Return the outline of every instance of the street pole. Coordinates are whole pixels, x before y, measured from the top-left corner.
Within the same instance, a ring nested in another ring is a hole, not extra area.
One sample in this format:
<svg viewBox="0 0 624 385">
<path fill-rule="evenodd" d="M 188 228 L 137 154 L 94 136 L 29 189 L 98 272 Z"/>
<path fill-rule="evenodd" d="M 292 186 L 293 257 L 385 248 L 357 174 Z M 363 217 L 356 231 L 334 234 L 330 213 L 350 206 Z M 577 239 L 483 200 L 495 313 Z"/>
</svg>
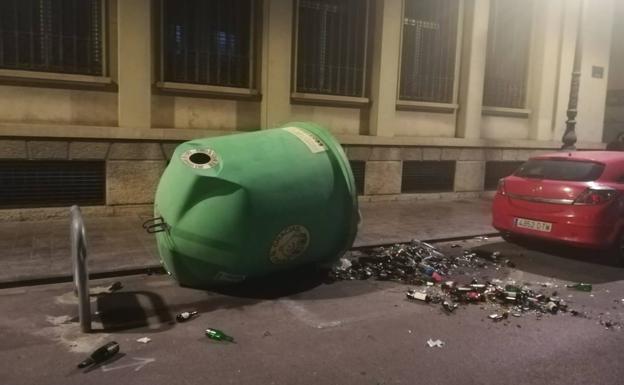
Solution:
<svg viewBox="0 0 624 385">
<path fill-rule="evenodd" d="M 562 138 L 563 146 L 562 144 L 561 150 L 566 150 L 571 151 L 576 150 L 575 142 L 576 144 L 577 138 L 575 130 L 577 121 L 576 120 L 578 109 L 577 109 L 580 84 L 582 53 L 582 28 L 583 16 L 584 0 L 581 0 L 577 25 L 577 34 L 576 38 L 574 60 L 570 92 L 567 112 L 566 129 Z"/>
<path fill-rule="evenodd" d="M 70 233 L 71 249 L 73 270 L 74 286 L 74 292 L 78 295 L 79 319 L 82 332 L 87 333 L 91 331 L 91 310 L 89 286 L 89 278 L 87 269 L 87 250 L 85 228 L 84 223 L 80 209 L 77 205 L 73 205 L 70 209 L 71 216 Z"/>
</svg>

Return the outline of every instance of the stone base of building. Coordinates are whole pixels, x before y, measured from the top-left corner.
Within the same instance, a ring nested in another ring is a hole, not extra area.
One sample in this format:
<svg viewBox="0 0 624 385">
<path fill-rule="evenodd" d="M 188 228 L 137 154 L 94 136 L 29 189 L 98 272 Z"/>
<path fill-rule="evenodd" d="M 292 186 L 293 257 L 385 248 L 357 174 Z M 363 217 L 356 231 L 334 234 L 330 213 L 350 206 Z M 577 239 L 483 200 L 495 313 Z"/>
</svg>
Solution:
<svg viewBox="0 0 624 385">
<path fill-rule="evenodd" d="M 352 164 L 361 201 L 472 199 L 490 195 L 498 177 L 495 166 L 515 167 L 529 157 L 554 150 L 479 148 L 458 147 L 376 146 L 344 145 L 344 149 Z M 87 140 L 0 139 L 0 161 L 103 161 L 105 194 L 102 204 L 82 208 L 86 215 L 118 215 L 137 214 L 150 216 L 157 183 L 178 142 L 166 141 Z M 0 208 L 0 221 L 35 220 L 68 217 L 68 207 L 25 207 Z"/>
<path fill-rule="evenodd" d="M 65 207 L 49 207 L 35 208 L 13 209 L 4 209 L 0 210 L 0 222 L 29 221 L 57 220 L 64 219 L 69 220 L 70 216 L 69 206 Z M 81 206 L 81 212 L 86 217 L 126 216 L 138 216 L 147 219 L 152 218 L 153 214 L 153 204 L 145 204 L 143 205 L 126 205 L 104 206 Z"/>
</svg>

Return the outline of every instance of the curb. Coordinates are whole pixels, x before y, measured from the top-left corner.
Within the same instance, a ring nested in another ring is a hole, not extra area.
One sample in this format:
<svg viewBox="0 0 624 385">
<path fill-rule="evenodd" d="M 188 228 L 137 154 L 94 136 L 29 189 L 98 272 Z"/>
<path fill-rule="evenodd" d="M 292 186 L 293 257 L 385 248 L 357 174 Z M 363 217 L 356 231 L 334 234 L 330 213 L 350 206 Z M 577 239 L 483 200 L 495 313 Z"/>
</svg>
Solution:
<svg viewBox="0 0 624 385">
<path fill-rule="evenodd" d="M 42 285 L 73 282 L 73 275 L 54 275 L 52 276 L 37 276 L 9 281 L 0 282 L 0 289 Z M 150 265 L 142 267 L 113 270 L 98 271 L 89 273 L 89 279 L 97 279 L 135 275 L 148 274 L 146 275 L 159 274 L 164 274 L 166 273 L 163 267 L 159 264 L 155 265 Z"/>
<path fill-rule="evenodd" d="M 426 239 L 418 239 L 419 241 L 433 244 L 436 243 L 459 241 L 471 239 L 481 236 L 489 237 L 493 237 L 500 236 L 500 232 L 491 232 L 489 233 L 482 233 L 474 235 L 469 235 L 449 237 Z M 403 240 L 383 243 L 364 244 L 352 247 L 350 250 L 370 249 L 370 248 L 391 246 L 396 244 L 407 243 L 411 242 L 413 239 Z"/>
<path fill-rule="evenodd" d="M 113 270 L 97 271 L 89 273 L 89 279 L 97 279 L 138 275 L 166 274 L 164 268 L 159 264 L 154 264 L 141 267 Z M 0 282 L 0 289 L 44 285 L 51 284 L 72 282 L 73 276 L 69 275 L 37 276 L 9 281 Z M 472 235 L 427 239 L 419 240 L 428 243 L 436 243 L 458 241 L 472 239 L 481 236 L 492 237 L 501 235 L 497 232 L 491 232 Z M 412 239 L 402 241 L 396 241 L 384 243 L 366 244 L 355 246 L 348 250 L 359 250 L 391 246 L 400 243 L 409 243 Z"/>
</svg>

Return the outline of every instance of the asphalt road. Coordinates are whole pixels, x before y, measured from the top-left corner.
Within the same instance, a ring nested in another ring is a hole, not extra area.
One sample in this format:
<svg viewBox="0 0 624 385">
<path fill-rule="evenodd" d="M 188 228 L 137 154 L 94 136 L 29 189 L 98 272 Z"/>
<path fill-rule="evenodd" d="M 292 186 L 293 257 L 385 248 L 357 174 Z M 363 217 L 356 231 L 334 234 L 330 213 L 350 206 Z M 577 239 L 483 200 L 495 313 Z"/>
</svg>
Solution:
<svg viewBox="0 0 624 385">
<path fill-rule="evenodd" d="M 622 384 L 624 376 L 624 330 L 617 325 L 624 323 L 624 271 L 587 252 L 540 246 L 539 251 L 495 240 L 461 242 L 461 246 L 500 251 L 515 263 L 515 268 L 488 269 L 461 274 L 453 279 L 468 281 L 473 275 L 534 284 L 545 284 L 587 317 L 579 317 L 568 314 L 548 315 L 539 318 L 532 314 L 495 323 L 486 317 L 493 311 L 486 306 L 468 305 L 448 316 L 438 305 L 410 302 L 405 299 L 406 286 L 389 282 L 349 281 L 326 284 L 315 275 L 299 274 L 284 282 L 270 281 L 218 293 L 178 287 L 168 276 L 136 276 L 120 279 L 124 287 L 115 293 L 94 296 L 92 306 L 98 313 L 95 333 L 81 334 L 76 320 L 77 308 L 70 285 L 64 284 L 0 290 L 0 384 L 151 384 L 465 384 Z M 119 341 L 122 352 L 112 362 L 83 371 L 75 367 L 91 349 L 111 340 Z M 203 336 L 206 327 L 218 328 L 235 337 L 235 344 L 214 342 Z M 182 324 L 174 323 L 175 313 L 195 308 L 202 313 L 198 318 Z M 591 294 L 564 288 L 567 282 L 587 281 L 594 285 Z M 102 292 L 113 280 L 92 281 L 92 293 Z M 429 338 L 445 341 L 443 348 L 426 346 Z M 450 248 L 448 243 L 442 250 L 459 254 L 462 248 Z M 135 340 L 148 336 L 152 341 L 144 345 Z M 608 329 L 599 323 L 612 321 L 616 326 Z"/>
</svg>

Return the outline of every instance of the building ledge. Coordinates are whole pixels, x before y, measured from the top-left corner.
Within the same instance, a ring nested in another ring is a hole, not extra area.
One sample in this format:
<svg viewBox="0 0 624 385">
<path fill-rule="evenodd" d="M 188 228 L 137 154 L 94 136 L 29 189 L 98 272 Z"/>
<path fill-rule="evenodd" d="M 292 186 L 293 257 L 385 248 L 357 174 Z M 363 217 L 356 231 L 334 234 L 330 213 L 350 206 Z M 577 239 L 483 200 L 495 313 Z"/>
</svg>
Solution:
<svg viewBox="0 0 624 385">
<path fill-rule="evenodd" d="M 205 137 L 209 137 L 241 133 L 249 131 L 196 129 L 168 128 L 135 128 L 62 124 L 45 124 L 0 122 L 0 138 L 56 138 L 68 140 L 78 139 L 123 140 L 142 140 L 185 141 Z M 561 141 L 539 141 L 520 139 L 475 139 L 440 137 L 414 137 L 398 136 L 390 137 L 359 135 L 333 134 L 342 145 L 389 146 L 451 147 L 499 148 L 556 149 L 561 147 Z M 605 148 L 605 143 L 587 142 L 580 142 L 576 144 L 577 148 L 585 150 L 600 150 Z"/>
<path fill-rule="evenodd" d="M 370 99 L 365 97 L 355 97 L 335 95 L 305 93 L 293 92 L 291 95 L 291 101 L 296 103 L 321 105 L 333 107 L 367 107 L 370 103 Z"/>
<path fill-rule="evenodd" d="M 558 149 L 563 144 L 559 141 L 543 141 L 520 139 L 476 139 L 462 138 L 440 137 L 408 137 L 404 136 L 384 137 L 380 137 L 361 135 L 335 135 L 342 145 L 392 146 L 411 146 L 434 147 L 461 147 L 490 148 L 512 148 L 535 149 Z M 590 150 L 600 150 L 605 148 L 605 143 L 587 142 L 579 142 L 575 145 L 579 149 Z"/>
<path fill-rule="evenodd" d="M 487 107 L 485 105 L 482 109 L 482 115 L 499 116 L 505 117 L 528 118 L 531 113 L 530 109 L 507 108 L 501 107 Z"/>
<path fill-rule="evenodd" d="M 224 97 L 250 99 L 258 98 L 260 94 L 258 90 L 246 88 L 229 87 L 198 84 L 171 82 L 157 82 L 156 87 L 164 92 L 168 92 L 188 94 L 192 94 L 196 96 L 203 96 Z"/>
<path fill-rule="evenodd" d="M 184 141 L 198 138 L 225 135 L 237 133 L 242 131 L 195 129 L 165 128 L 138 128 L 107 126 L 75 125 L 65 124 L 36 124 L 0 122 L 0 137 L 31 138 L 56 138 L 68 140 L 79 139 L 140 140 L 157 140 Z"/>
<path fill-rule="evenodd" d="M 396 103 L 396 110 L 422 111 L 432 112 L 447 113 L 454 113 L 458 108 L 458 104 L 448 103 L 437 103 L 416 101 L 398 100 Z"/>
<path fill-rule="evenodd" d="M 112 79 L 109 77 L 74 74 L 18 70 L 0 69 L 0 80 L 12 82 L 10 81 L 28 82 L 49 84 L 90 86 L 98 86 L 103 87 L 112 85 Z"/>
</svg>

